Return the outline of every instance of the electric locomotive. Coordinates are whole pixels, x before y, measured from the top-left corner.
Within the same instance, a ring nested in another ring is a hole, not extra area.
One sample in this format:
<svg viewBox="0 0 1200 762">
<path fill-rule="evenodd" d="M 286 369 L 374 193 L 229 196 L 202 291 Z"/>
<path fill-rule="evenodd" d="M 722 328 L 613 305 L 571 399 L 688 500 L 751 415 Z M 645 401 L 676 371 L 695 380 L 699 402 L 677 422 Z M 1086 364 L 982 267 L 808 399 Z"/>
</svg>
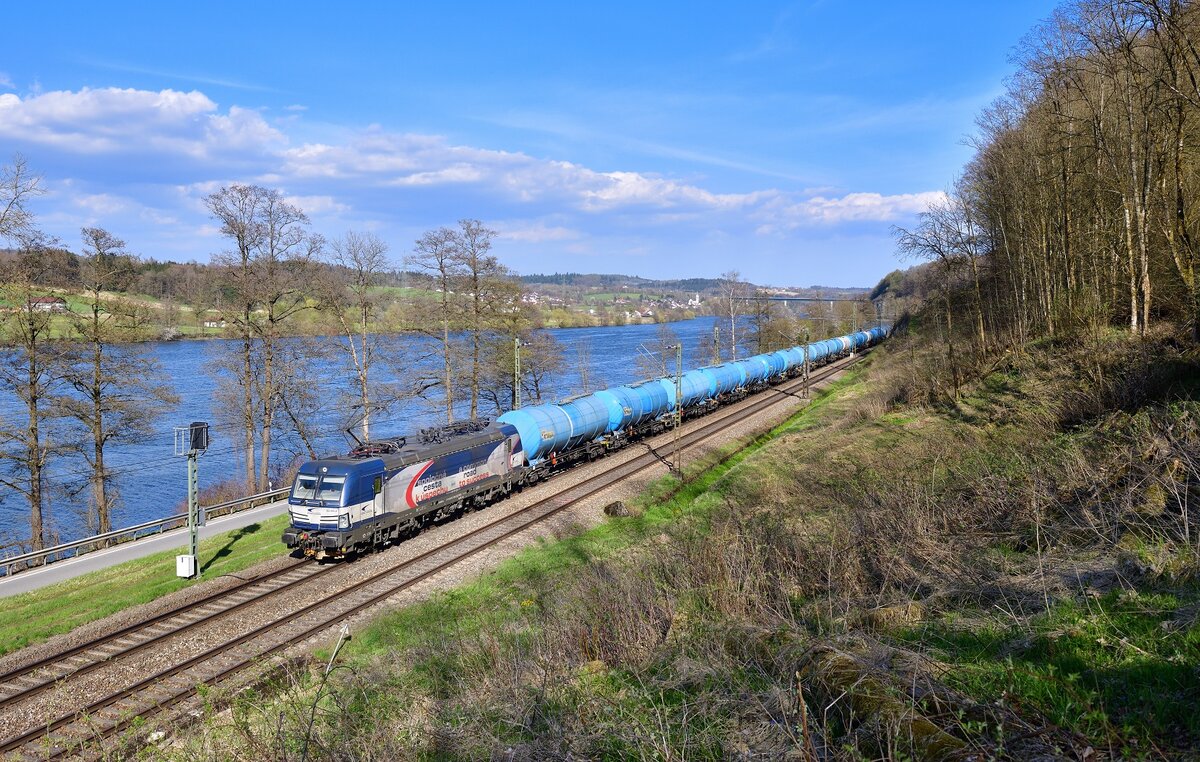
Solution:
<svg viewBox="0 0 1200 762">
<path fill-rule="evenodd" d="M 417 436 L 368 441 L 344 455 L 306 462 L 300 468 L 288 499 L 291 525 L 281 538 L 286 545 L 318 559 L 344 557 L 395 541 L 425 523 L 441 520 L 469 507 L 484 505 L 514 490 L 524 459 L 516 427 L 484 420 L 471 420 L 445 426 L 422 429 Z"/>
</svg>

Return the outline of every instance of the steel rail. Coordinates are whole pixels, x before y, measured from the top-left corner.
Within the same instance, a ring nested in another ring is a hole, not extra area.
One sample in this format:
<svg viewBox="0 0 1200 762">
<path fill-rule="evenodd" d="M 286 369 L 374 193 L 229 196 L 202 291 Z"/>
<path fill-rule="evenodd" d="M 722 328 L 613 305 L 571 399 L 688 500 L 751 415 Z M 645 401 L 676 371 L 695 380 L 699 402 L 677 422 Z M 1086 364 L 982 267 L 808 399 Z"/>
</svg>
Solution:
<svg viewBox="0 0 1200 762">
<path fill-rule="evenodd" d="M 317 565 L 306 559 L 301 559 L 279 569 L 212 593 L 194 601 L 185 603 L 141 621 L 135 622 L 59 653 L 48 656 L 0 675 L 0 693 L 16 686 L 17 691 L 0 697 L 0 709 L 31 698 L 68 680 L 82 676 L 115 660 L 153 646 L 163 639 L 203 622 L 210 622 L 255 603 L 259 603 L 309 581 L 331 567 Z M 206 614 L 197 620 L 188 620 L 131 645 L 119 646 L 117 651 L 102 652 L 94 657 L 86 657 L 87 652 L 103 649 L 121 639 L 136 638 L 138 634 L 173 619 L 185 617 L 190 613 L 216 603 L 223 598 L 232 598 L 253 587 L 269 583 L 306 566 L 314 566 L 314 572 L 261 592 L 218 611 Z M 88 659 L 81 664 L 63 670 L 54 668 L 78 657 Z"/>
</svg>

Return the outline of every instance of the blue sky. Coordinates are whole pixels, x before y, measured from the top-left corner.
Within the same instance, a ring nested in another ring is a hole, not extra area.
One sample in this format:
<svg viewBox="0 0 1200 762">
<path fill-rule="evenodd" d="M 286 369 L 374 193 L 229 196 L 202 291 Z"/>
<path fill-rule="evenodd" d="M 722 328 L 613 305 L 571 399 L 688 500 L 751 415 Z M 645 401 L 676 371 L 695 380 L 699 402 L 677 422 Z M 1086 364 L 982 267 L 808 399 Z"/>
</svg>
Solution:
<svg viewBox="0 0 1200 762">
<path fill-rule="evenodd" d="M 47 193 L 33 204 L 43 228 L 76 248 L 81 225 L 104 225 L 144 257 L 202 261 L 226 247 L 201 203 L 205 194 L 234 181 L 276 186 L 308 212 L 316 229 L 332 239 L 351 229 L 378 233 L 399 263 L 422 231 L 466 217 L 482 219 L 499 232 L 494 251 L 517 272 L 617 272 L 653 277 L 707 277 L 735 268 L 755 282 L 782 285 L 869 285 L 898 265 L 889 228 L 907 223 L 952 180 L 971 152 L 963 144 L 980 109 L 1001 94 L 1013 48 L 1055 5 L 1015 0 L 1003 3 L 947 2 L 550 3 L 284 3 L 21 3 L 5 10 L 9 34 L 0 57 L 0 162 L 19 151 L 42 176 Z"/>
</svg>

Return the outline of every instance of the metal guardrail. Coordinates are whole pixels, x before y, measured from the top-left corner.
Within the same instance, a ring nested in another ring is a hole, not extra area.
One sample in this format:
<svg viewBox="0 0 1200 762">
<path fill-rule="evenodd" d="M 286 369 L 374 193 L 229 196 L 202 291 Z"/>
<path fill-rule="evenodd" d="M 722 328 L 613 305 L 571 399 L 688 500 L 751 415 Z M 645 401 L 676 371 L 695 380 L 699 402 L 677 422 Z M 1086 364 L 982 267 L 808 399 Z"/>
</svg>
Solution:
<svg viewBox="0 0 1200 762">
<path fill-rule="evenodd" d="M 160 534 L 170 528 L 186 525 L 188 515 L 184 513 L 147 522 L 43 549 L 6 558 L 0 558 L 0 578 L 6 578 L 27 568 L 38 567 L 114 545 L 132 541 L 154 534 Z M 255 506 L 257 502 L 280 497 L 290 492 L 290 486 L 267 491 L 201 508 L 206 519 L 229 515 Z M 247 506 L 241 509 L 234 510 L 237 506 Z"/>
</svg>

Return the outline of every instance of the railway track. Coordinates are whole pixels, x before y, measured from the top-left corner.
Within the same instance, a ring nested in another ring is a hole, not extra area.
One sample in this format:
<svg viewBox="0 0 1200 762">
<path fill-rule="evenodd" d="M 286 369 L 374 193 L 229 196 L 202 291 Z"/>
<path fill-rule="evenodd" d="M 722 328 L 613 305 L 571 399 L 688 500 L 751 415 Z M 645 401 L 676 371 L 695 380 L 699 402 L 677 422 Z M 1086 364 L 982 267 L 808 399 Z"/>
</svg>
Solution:
<svg viewBox="0 0 1200 762">
<path fill-rule="evenodd" d="M 653 448 L 512 513 L 494 519 L 473 531 L 344 587 L 326 589 L 308 604 L 262 623 L 143 678 L 117 688 L 97 700 L 0 743 L 0 754 L 36 759 L 52 759 L 98 752 L 101 744 L 147 718 L 180 705 L 196 694 L 198 685 L 215 685 L 242 673 L 453 566 L 531 528 L 635 474 L 664 462 L 661 454 Z M 333 568 L 302 561 L 225 590 L 0 676 L 0 708 L 15 704 L 120 659 L 126 659 L 199 622 L 224 617 L 299 586 Z M 772 388 L 776 393 L 766 392 L 696 421 L 699 425 L 678 436 L 678 447 L 687 451 L 722 433 L 730 421 L 760 413 L 803 389 L 803 380 L 794 380 Z M 823 380 L 856 361 L 850 358 L 820 368 L 810 376 L 810 382 Z"/>
<path fill-rule="evenodd" d="M 118 658 L 125 658 L 153 645 L 163 638 L 178 633 L 202 620 L 213 620 L 243 609 L 307 581 L 327 568 L 305 560 L 298 561 L 261 576 L 243 581 L 233 587 L 216 591 L 198 600 L 181 605 L 64 651 L 0 674 L 0 710 L 53 688 L 63 681 L 82 676 Z"/>
</svg>

